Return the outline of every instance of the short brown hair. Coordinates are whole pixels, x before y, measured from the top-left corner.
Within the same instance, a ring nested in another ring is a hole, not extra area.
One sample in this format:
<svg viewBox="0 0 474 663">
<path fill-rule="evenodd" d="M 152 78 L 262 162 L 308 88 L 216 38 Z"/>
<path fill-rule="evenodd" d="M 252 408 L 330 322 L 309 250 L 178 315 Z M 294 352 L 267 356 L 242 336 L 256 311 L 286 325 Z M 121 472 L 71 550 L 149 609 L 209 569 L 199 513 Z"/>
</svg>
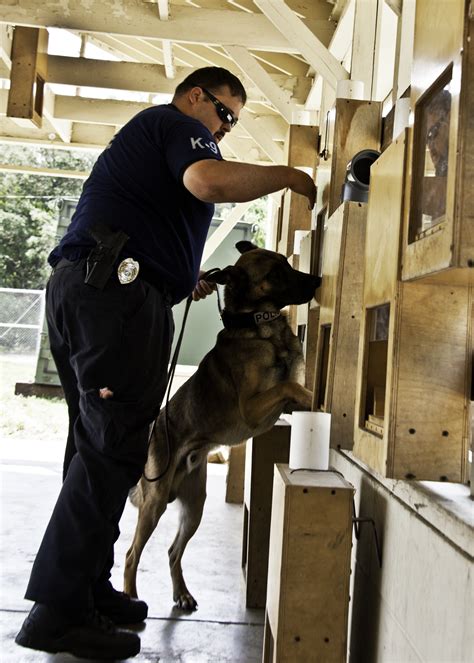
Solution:
<svg viewBox="0 0 474 663">
<path fill-rule="evenodd" d="M 203 87 L 214 93 L 217 89 L 225 86 L 229 88 L 232 96 L 239 97 L 245 106 L 247 98 L 246 92 L 240 80 L 232 72 L 220 67 L 204 67 L 194 71 L 183 80 L 177 87 L 175 91 L 175 97 L 180 96 L 194 87 Z"/>
</svg>

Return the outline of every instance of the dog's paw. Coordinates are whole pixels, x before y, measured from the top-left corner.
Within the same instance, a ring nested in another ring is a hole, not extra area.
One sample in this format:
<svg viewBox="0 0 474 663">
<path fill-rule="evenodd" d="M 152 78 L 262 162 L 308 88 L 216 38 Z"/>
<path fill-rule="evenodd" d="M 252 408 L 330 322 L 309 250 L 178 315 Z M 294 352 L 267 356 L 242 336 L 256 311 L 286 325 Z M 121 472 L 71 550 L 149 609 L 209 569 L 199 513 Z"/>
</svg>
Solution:
<svg viewBox="0 0 474 663">
<path fill-rule="evenodd" d="M 184 592 L 177 597 L 174 597 L 175 602 L 175 606 L 181 610 L 186 611 L 196 611 L 198 604 L 192 595 L 188 592 Z"/>
<path fill-rule="evenodd" d="M 290 407 L 290 411 L 299 410 L 311 410 L 313 397 L 312 392 L 299 383 L 295 382 L 287 382 L 285 385 L 286 389 L 287 403 Z"/>
<path fill-rule="evenodd" d="M 300 411 L 311 410 L 313 397 L 313 393 L 309 390 L 303 387 L 301 387 L 297 396 L 294 407 L 291 409 Z"/>
</svg>

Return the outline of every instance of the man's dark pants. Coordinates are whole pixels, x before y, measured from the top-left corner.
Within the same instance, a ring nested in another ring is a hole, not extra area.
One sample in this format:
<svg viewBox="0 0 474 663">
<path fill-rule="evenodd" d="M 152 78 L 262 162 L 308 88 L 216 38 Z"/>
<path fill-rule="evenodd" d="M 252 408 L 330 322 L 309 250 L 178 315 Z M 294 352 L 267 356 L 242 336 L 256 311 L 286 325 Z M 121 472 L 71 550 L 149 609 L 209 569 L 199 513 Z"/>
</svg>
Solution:
<svg viewBox="0 0 474 663">
<path fill-rule="evenodd" d="M 129 284 L 121 285 L 114 274 L 102 291 L 84 283 L 84 260 L 56 268 L 47 286 L 47 317 L 51 349 L 66 396 L 71 421 L 66 462 L 68 466 L 63 485 L 35 561 L 25 598 L 55 606 L 73 616 L 81 616 L 91 608 L 94 594 L 107 584 L 113 562 L 113 545 L 119 534 L 118 524 L 124 508 L 129 490 L 139 480 L 146 460 L 149 426 L 158 413 L 166 386 L 166 377 L 173 331 L 173 322 L 169 296 L 140 278 Z M 99 390 L 106 387 L 114 393 L 111 399 L 100 398 Z"/>
</svg>

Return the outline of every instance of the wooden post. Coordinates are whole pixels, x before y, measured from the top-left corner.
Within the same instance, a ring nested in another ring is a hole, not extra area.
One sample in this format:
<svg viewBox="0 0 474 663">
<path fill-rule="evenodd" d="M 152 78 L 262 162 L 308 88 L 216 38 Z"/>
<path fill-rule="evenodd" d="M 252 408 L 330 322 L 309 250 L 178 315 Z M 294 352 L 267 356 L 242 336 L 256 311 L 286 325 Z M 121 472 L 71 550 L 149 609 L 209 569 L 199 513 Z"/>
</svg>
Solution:
<svg viewBox="0 0 474 663">
<path fill-rule="evenodd" d="M 229 453 L 227 477 L 226 478 L 226 492 L 225 501 L 228 503 L 242 504 L 244 496 L 245 457 L 246 442 L 231 447 Z"/>
<path fill-rule="evenodd" d="M 247 441 L 245 480 L 243 548 L 242 553 L 242 564 L 246 586 L 246 606 L 254 608 L 264 608 L 266 599 L 270 525 L 273 482 L 273 471 L 274 463 L 279 462 L 287 463 L 289 458 L 289 444 L 291 427 L 283 421 L 281 425 L 275 425 L 270 431 Z"/>
<path fill-rule="evenodd" d="M 47 72 L 47 53 L 48 33 L 46 29 L 24 27 L 18 26 L 14 29 L 11 57 L 12 63 L 10 88 L 8 96 L 7 115 L 18 123 L 28 127 L 33 126 L 41 128 L 43 111 L 43 95 Z"/>
</svg>

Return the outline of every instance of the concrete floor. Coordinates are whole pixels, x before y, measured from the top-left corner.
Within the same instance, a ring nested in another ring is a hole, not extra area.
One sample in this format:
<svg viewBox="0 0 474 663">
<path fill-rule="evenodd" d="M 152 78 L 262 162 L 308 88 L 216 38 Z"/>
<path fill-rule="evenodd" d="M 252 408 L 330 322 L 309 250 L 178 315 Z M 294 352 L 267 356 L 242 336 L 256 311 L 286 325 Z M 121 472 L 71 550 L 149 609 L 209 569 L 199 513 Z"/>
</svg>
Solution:
<svg viewBox="0 0 474 663">
<path fill-rule="evenodd" d="M 253 663 L 261 660 L 264 610 L 249 610 L 245 607 L 243 578 L 241 568 L 242 522 L 242 507 L 224 503 L 226 466 L 209 464 L 208 496 L 201 526 L 189 545 L 183 559 L 183 570 L 189 588 L 199 603 L 198 611 L 189 614 L 173 609 L 171 584 L 168 568 L 167 550 L 176 533 L 177 509 L 171 504 L 144 552 L 138 574 L 138 592 L 149 605 L 149 616 L 141 631 L 142 651 L 133 661 L 199 663 Z M 56 442 L 49 444 L 25 440 L 1 441 L 0 490 L 1 494 L 0 551 L 0 659 L 2 663 L 62 662 L 79 660 L 67 655 L 49 655 L 18 647 L 13 640 L 32 603 L 22 599 L 32 564 L 60 486 L 62 445 Z M 124 558 L 135 528 L 136 510 L 128 503 L 121 524 L 121 536 L 116 547 L 116 566 L 113 573 L 114 587 L 121 589 Z"/>
</svg>

